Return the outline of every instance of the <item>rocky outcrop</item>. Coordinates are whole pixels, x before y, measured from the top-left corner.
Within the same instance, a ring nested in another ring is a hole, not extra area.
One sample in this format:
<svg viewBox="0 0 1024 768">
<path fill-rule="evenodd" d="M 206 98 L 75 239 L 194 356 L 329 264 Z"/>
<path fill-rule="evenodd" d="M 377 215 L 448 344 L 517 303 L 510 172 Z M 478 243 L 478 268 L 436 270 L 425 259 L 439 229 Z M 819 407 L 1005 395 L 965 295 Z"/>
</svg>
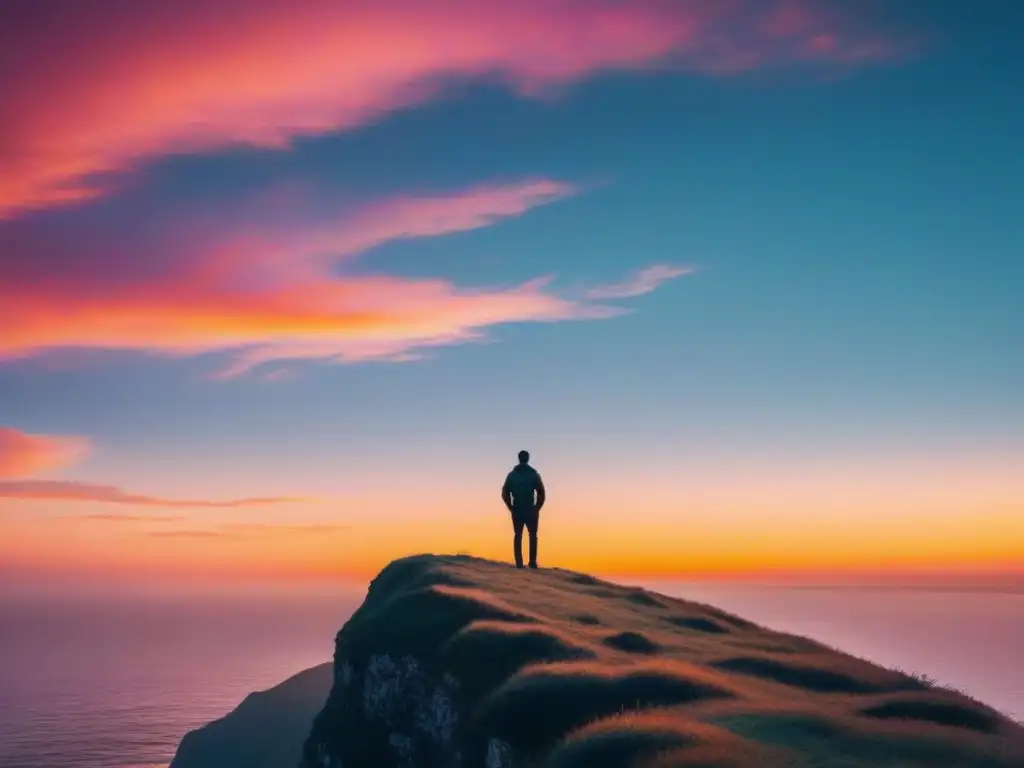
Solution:
<svg viewBox="0 0 1024 768">
<path fill-rule="evenodd" d="M 808 765 L 1021 768 L 1024 764 L 1024 733 L 1019 725 L 961 694 L 939 689 L 800 638 L 766 630 L 716 609 L 559 570 L 520 571 L 500 564 L 463 557 L 422 557 L 393 562 L 372 582 L 364 603 L 337 635 L 331 691 L 302 748 L 301 768 L 658 768 L 693 766 L 728 768 Z"/>
</svg>

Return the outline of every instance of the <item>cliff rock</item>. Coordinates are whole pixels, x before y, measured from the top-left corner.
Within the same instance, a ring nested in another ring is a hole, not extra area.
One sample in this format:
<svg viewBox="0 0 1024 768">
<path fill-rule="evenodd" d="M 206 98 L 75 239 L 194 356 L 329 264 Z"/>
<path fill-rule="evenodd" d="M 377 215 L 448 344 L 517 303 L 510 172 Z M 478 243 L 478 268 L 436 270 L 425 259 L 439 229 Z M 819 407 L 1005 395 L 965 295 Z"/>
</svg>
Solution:
<svg viewBox="0 0 1024 768">
<path fill-rule="evenodd" d="M 169 768 L 294 768 L 313 719 L 324 704 L 333 680 L 332 664 L 326 663 L 297 674 L 268 690 L 253 693 L 246 697 L 238 707 L 224 717 L 186 734 L 179 746 Z"/>
<path fill-rule="evenodd" d="M 520 571 L 505 565 L 464 557 L 417 556 L 393 562 L 372 581 L 366 599 L 336 637 L 331 691 L 302 747 L 301 768 L 761 768 L 775 766 L 1024 768 L 1024 728 L 958 692 L 940 689 L 801 638 L 767 630 L 713 608 L 560 570 Z"/>
</svg>

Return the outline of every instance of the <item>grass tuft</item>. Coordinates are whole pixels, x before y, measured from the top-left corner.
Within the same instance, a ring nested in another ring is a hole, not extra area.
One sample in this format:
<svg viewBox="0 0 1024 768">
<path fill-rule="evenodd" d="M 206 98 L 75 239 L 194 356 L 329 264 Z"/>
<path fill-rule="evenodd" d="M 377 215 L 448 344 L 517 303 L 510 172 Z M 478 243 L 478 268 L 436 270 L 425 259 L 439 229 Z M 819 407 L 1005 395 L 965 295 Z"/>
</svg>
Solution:
<svg viewBox="0 0 1024 768">
<path fill-rule="evenodd" d="M 562 661 L 591 659 L 595 657 L 594 651 L 551 628 L 537 624 L 520 624 L 492 621 L 477 621 L 455 634 L 441 650 L 442 660 L 447 669 L 463 682 L 463 687 L 474 699 L 489 692 L 527 665 Z"/>
<path fill-rule="evenodd" d="M 963 728 L 989 734 L 999 732 L 999 721 L 997 717 L 985 711 L 953 703 L 922 700 L 893 700 L 861 710 L 862 715 L 882 719 L 919 720 L 945 726 Z"/>
<path fill-rule="evenodd" d="M 690 675 L 686 669 L 629 667 L 613 668 L 597 664 L 571 663 L 526 669 L 490 695 L 478 709 L 479 726 L 485 731 L 502 738 L 526 754 L 536 754 L 569 732 L 606 717 L 631 710 L 680 705 L 733 696 L 731 691 L 710 681 L 706 672 L 695 668 Z"/>
<path fill-rule="evenodd" d="M 726 634 L 730 631 L 726 626 L 710 619 L 699 617 L 667 617 L 666 621 L 676 627 L 712 634 Z"/>
<path fill-rule="evenodd" d="M 629 653 L 644 654 L 654 654 L 661 650 L 660 646 L 641 633 L 628 631 L 605 637 L 603 643 L 615 649 Z"/>
<path fill-rule="evenodd" d="M 764 657 L 749 656 L 732 658 L 722 661 L 713 662 L 712 666 L 730 672 L 767 679 L 785 685 L 821 693 L 866 694 L 888 692 L 899 687 L 852 676 L 841 671 Z"/>
</svg>

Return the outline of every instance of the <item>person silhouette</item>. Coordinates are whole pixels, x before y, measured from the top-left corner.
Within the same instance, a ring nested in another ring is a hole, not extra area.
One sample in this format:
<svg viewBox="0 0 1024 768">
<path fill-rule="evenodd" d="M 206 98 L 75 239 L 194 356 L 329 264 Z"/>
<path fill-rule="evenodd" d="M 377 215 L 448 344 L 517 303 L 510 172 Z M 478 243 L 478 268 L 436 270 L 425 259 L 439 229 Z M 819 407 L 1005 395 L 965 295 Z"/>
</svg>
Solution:
<svg viewBox="0 0 1024 768">
<path fill-rule="evenodd" d="M 524 450 L 518 453 L 519 463 L 508 474 L 502 487 L 502 499 L 511 514 L 514 532 L 514 552 L 516 567 L 523 568 L 522 544 L 523 527 L 527 529 L 529 536 L 529 567 L 534 569 L 538 567 L 537 560 L 539 513 L 546 500 L 546 492 L 541 476 L 529 463 L 530 455 Z"/>
</svg>

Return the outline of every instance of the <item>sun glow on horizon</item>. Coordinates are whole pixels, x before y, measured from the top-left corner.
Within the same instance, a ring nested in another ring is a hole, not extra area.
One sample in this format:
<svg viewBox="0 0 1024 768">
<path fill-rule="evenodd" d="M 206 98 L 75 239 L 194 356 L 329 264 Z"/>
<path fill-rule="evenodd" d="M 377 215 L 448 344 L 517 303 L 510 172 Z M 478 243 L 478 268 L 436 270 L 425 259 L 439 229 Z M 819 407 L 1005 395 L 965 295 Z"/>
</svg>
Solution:
<svg viewBox="0 0 1024 768">
<path fill-rule="evenodd" d="M 1013 499 L 985 506 L 963 500 L 944 513 L 916 510 L 877 516 L 877 509 L 849 503 L 833 508 L 780 498 L 760 506 L 634 501 L 635 507 L 626 515 L 612 498 L 607 504 L 554 501 L 541 517 L 541 557 L 543 564 L 588 572 L 646 578 L 794 579 L 800 581 L 828 578 L 914 578 L 915 574 L 939 573 L 969 579 L 984 573 L 1009 577 L 1024 575 L 1024 519 Z M 408 501 L 389 509 L 386 499 L 358 514 L 348 513 L 331 504 L 293 503 L 271 508 L 150 510 L 106 504 L 89 505 L 19 500 L 0 501 L 4 535 L 0 540 L 0 567 L 16 580 L 63 573 L 177 581 L 275 581 L 297 583 L 339 579 L 366 580 L 395 558 L 423 552 L 464 553 L 496 560 L 510 559 L 510 527 L 499 501 L 493 500 L 488 510 L 474 509 L 476 499 L 454 499 L 448 509 L 420 507 L 411 515 Z"/>
<path fill-rule="evenodd" d="M 481 0 L 309 2 L 225 0 L 172 12 L 159 0 L 35 5 L 0 22 L 0 585 L 35 583 L 303 584 L 366 580 L 392 559 L 419 552 L 460 552 L 509 561 L 512 531 L 497 490 L 518 449 L 529 447 L 550 493 L 541 521 L 541 564 L 633 578 L 1015 581 L 1024 575 L 1023 234 L 1012 201 L 1024 199 L 1024 108 L 1009 98 L 1022 73 L 998 62 L 1016 51 L 996 13 L 963 16 L 932 4 L 847 3 L 828 0 Z"/>
</svg>

